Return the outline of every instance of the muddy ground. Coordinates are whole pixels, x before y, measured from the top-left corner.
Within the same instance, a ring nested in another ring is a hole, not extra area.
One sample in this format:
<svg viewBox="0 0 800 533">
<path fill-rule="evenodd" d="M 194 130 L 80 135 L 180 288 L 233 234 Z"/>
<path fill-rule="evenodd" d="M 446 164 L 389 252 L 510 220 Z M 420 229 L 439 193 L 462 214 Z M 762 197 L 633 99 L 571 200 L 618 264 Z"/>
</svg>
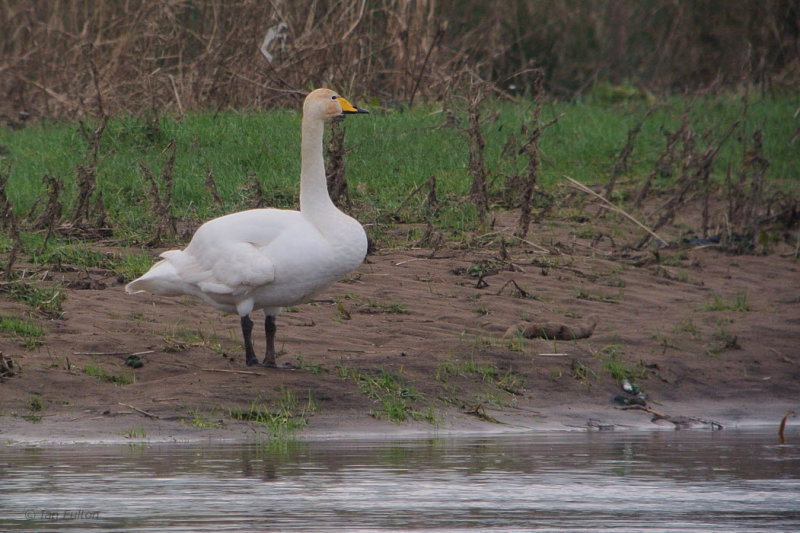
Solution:
<svg viewBox="0 0 800 533">
<path fill-rule="evenodd" d="M 774 246 L 767 255 L 730 255 L 704 243 L 632 253 L 619 245 L 637 234 L 593 241 L 573 223 L 550 221 L 532 226 L 527 243 L 511 238 L 514 219 L 498 220 L 490 235 L 476 236 L 471 246 L 451 244 L 438 249 L 406 247 L 376 250 L 352 276 L 334 285 L 313 303 L 288 310 L 278 318 L 279 360 L 301 367 L 293 371 L 245 367 L 238 318 L 220 313 L 192 299 L 125 294 L 122 282 L 107 271 L 48 271 L 28 265 L 27 276 L 63 282 L 67 294 L 61 320 L 33 316 L 47 330 L 41 346 L 31 349 L 7 334 L 0 338 L 0 351 L 15 364 L 0 382 L 0 442 L 235 439 L 269 438 L 279 428 L 237 418 L 231 413 L 288 407 L 294 422 L 308 421 L 300 436 L 360 436 L 565 429 L 666 428 L 736 426 L 754 421 L 778 424 L 787 408 L 800 408 L 800 266 L 791 247 Z M 578 333 L 597 321 L 588 338 L 569 340 L 526 338 L 508 329 L 521 323 L 563 325 Z M 638 402 L 622 390 L 619 376 L 625 372 L 646 397 L 646 408 L 624 409 L 620 402 Z M 395 390 L 376 388 L 369 394 L 364 376 L 380 376 L 383 370 L 394 376 Z M 29 316 L 26 305 L 0 298 L 0 316 Z M 408 421 L 391 421 L 389 411 L 405 404 Z M 124 364 L 135 353 L 144 365 L 134 370 Z M 263 330 L 256 328 L 256 351 L 264 350 Z M 134 383 L 113 383 L 114 376 L 135 377 Z M 509 244 L 504 251 L 497 243 L 502 235 Z"/>
</svg>

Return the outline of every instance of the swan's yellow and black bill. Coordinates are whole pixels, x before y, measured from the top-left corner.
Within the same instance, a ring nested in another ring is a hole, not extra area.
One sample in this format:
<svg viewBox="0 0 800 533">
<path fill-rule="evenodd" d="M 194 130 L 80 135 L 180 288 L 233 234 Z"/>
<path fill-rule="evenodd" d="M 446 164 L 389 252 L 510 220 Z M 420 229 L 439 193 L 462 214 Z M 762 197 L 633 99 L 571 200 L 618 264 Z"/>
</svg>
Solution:
<svg viewBox="0 0 800 533">
<path fill-rule="evenodd" d="M 343 112 L 347 114 L 362 113 L 369 113 L 367 110 L 359 108 L 353 105 L 348 101 L 344 98 L 338 96 L 338 100 L 342 108 Z"/>
</svg>

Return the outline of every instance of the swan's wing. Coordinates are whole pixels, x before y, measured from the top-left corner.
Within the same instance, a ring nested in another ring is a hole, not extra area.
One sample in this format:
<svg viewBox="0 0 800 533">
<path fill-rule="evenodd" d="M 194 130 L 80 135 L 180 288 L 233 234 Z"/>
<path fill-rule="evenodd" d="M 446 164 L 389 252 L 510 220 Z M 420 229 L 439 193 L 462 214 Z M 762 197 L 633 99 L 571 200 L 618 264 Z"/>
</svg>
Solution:
<svg viewBox="0 0 800 533">
<path fill-rule="evenodd" d="M 252 243 L 231 243 L 215 248 L 214 253 L 203 253 L 199 257 L 186 251 L 170 250 L 160 256 L 173 264 L 183 282 L 196 286 L 204 293 L 239 295 L 255 287 L 267 284 L 274 280 L 274 263 Z"/>
<path fill-rule="evenodd" d="M 197 285 L 204 292 L 237 295 L 256 287 L 271 283 L 275 277 L 274 259 L 270 255 L 269 245 L 276 240 L 289 234 L 302 234 L 307 225 L 310 231 L 316 231 L 297 211 L 270 209 L 259 209 L 236 213 L 212 220 L 200 227 L 184 252 L 166 252 L 161 256 L 174 263 L 184 281 Z"/>
</svg>

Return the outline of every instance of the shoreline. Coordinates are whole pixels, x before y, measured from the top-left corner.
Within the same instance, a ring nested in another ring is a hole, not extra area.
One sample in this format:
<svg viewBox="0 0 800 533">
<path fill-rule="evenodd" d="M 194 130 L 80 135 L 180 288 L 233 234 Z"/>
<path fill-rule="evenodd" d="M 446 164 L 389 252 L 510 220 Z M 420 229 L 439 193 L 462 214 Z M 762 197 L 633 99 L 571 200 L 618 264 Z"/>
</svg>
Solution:
<svg viewBox="0 0 800 533">
<path fill-rule="evenodd" d="M 593 405 L 577 405 L 546 408 L 534 415 L 507 410 L 489 413 L 496 423 L 458 412 L 451 412 L 445 421 L 437 425 L 420 422 L 395 423 L 348 413 L 313 415 L 308 426 L 296 432 L 272 437 L 262 425 L 236 421 L 226 422 L 224 427 L 204 428 L 192 427 L 185 419 L 153 419 L 134 412 L 103 416 L 102 428 L 98 427 L 97 416 L 79 417 L 65 413 L 47 415 L 39 422 L 30 422 L 18 417 L 4 416 L 0 437 L 3 446 L 21 447 L 135 445 L 257 444 L 274 442 L 401 441 L 437 438 L 458 439 L 495 438 L 543 434 L 600 432 L 643 433 L 679 431 L 721 431 L 768 430 L 777 434 L 781 418 L 793 406 L 788 400 L 742 407 L 741 403 L 704 401 L 688 403 L 670 403 L 659 406 L 659 410 L 682 414 L 673 417 L 687 423 L 680 424 L 664 419 L 654 421 L 650 412 Z M 800 433 L 800 421 L 790 416 L 785 426 L 789 439 Z"/>
</svg>

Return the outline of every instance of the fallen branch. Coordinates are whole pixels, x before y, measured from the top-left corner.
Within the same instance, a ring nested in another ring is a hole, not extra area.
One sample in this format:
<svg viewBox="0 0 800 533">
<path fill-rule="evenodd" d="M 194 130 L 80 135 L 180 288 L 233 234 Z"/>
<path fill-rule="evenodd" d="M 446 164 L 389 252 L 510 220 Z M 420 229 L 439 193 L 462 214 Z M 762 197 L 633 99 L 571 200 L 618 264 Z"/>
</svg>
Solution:
<svg viewBox="0 0 800 533">
<path fill-rule="evenodd" d="M 713 430 L 719 430 L 723 429 L 723 426 L 717 422 L 693 417 L 673 416 L 663 414 L 643 405 L 635 404 L 631 404 L 620 408 L 623 410 L 641 410 L 653 415 L 652 421 L 664 420 L 672 423 L 675 427 L 675 429 L 690 429 L 693 423 L 698 423 L 709 426 Z"/>
<path fill-rule="evenodd" d="M 128 404 L 122 403 L 120 401 L 119 405 L 129 408 L 135 411 L 148 417 L 157 419 L 161 418 L 159 416 L 140 409 Z"/>
<path fill-rule="evenodd" d="M 795 411 L 789 409 L 785 414 L 780 423 L 778 432 L 779 444 L 785 444 L 785 440 L 784 433 L 785 427 L 787 420 L 791 415 L 795 414 Z"/>
</svg>

